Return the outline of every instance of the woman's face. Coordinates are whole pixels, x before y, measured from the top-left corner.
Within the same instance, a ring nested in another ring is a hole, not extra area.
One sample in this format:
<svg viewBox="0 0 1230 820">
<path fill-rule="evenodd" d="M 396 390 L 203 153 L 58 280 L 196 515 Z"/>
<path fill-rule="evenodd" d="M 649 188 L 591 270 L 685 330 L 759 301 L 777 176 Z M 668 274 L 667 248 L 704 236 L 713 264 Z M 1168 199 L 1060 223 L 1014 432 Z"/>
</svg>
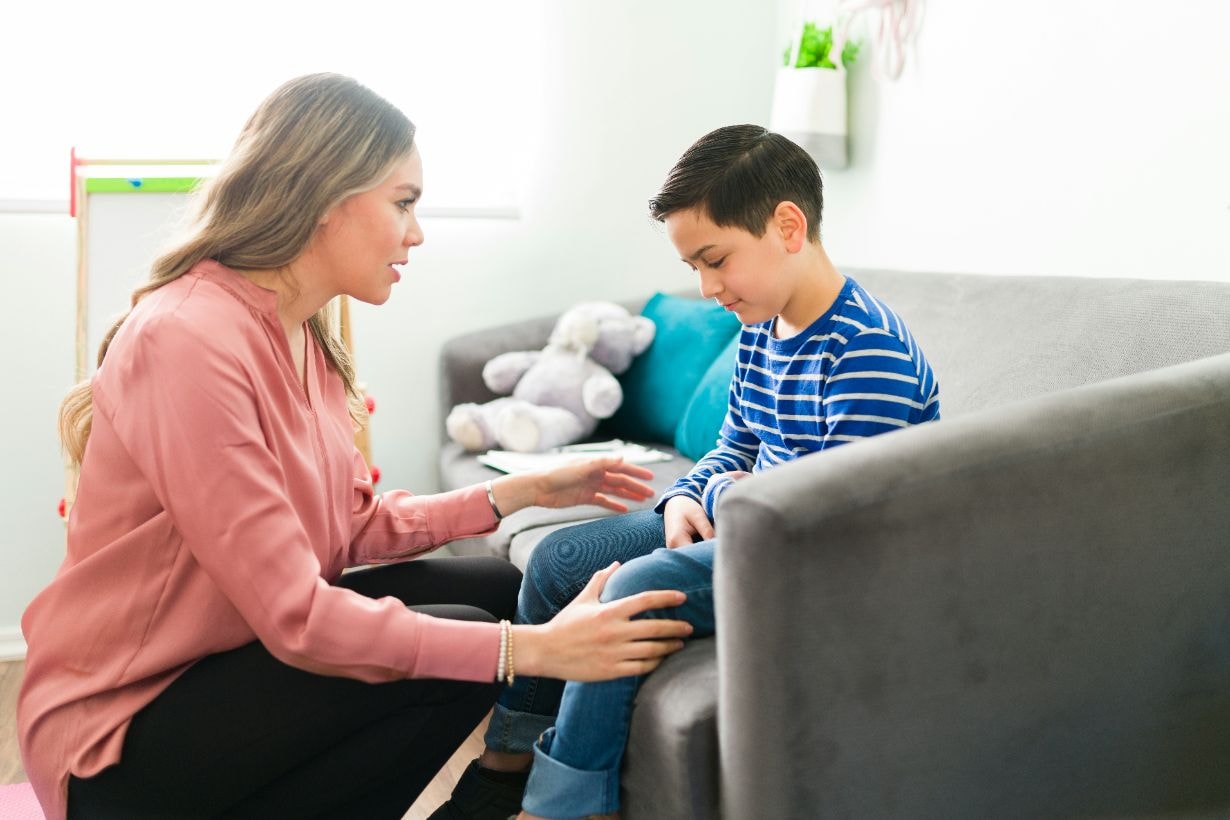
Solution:
<svg viewBox="0 0 1230 820">
<path fill-rule="evenodd" d="M 422 193 L 422 165 L 420 155 L 416 147 L 385 179 L 372 189 L 346 198 L 327 213 L 318 234 L 316 250 L 326 275 L 331 278 L 331 290 L 371 304 L 382 304 L 389 298 L 393 284 L 400 280 L 402 274 L 393 266 L 406 264 L 409 248 L 422 244 L 423 234 L 415 213 L 415 207 Z"/>
</svg>

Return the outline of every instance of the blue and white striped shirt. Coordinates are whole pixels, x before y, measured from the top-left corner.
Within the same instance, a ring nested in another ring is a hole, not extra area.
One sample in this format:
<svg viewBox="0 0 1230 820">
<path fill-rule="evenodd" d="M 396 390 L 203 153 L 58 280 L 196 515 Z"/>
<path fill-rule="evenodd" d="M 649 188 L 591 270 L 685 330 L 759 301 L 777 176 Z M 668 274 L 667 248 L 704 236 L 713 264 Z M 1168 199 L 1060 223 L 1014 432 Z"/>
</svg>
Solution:
<svg viewBox="0 0 1230 820">
<path fill-rule="evenodd" d="M 658 500 L 659 512 L 671 496 L 686 495 L 700 502 L 714 520 L 719 498 L 735 481 L 719 474 L 735 471 L 757 472 L 804 455 L 896 429 L 940 418 L 939 388 L 932 369 L 902 320 L 849 277 L 832 307 L 804 331 L 788 339 L 773 338 L 773 320 L 742 328 L 727 412 L 716 446 Z"/>
</svg>

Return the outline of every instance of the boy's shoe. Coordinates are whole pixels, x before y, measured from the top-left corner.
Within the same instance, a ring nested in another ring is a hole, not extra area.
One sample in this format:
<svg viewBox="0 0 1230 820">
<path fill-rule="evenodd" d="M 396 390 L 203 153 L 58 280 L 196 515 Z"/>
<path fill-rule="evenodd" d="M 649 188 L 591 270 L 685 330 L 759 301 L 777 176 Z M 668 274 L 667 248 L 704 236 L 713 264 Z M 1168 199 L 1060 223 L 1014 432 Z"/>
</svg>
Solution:
<svg viewBox="0 0 1230 820">
<path fill-rule="evenodd" d="M 458 781 L 449 799 L 430 815 L 429 820 L 506 820 L 509 816 L 518 814 L 528 778 L 530 772 L 496 772 L 480 767 L 477 759 L 471 762 Z"/>
</svg>

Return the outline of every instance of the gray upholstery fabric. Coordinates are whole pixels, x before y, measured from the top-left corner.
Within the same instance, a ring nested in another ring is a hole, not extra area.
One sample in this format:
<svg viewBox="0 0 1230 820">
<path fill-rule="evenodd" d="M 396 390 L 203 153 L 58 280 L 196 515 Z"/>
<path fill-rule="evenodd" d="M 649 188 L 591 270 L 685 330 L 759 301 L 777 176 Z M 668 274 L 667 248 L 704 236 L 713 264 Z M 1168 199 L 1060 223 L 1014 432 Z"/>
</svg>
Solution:
<svg viewBox="0 0 1230 820">
<path fill-rule="evenodd" d="M 939 378 L 943 417 L 948 419 L 1011 401 L 1230 351 L 1230 287 L 1223 283 L 919 273 L 850 269 L 844 270 L 903 317 L 925 352 Z"/>
<path fill-rule="evenodd" d="M 716 575 L 723 800 L 729 817 L 775 818 L 836 816 L 969 817 L 1136 816 L 1230 808 L 1230 504 L 1230 354 L 1059 393 L 940 423 L 901 431 L 797 461 L 738 485 L 724 502 Z"/>
<path fill-rule="evenodd" d="M 683 650 L 668 658 L 646 681 L 638 694 L 628 744 L 636 752 L 627 756 L 622 774 L 621 817 L 625 820 L 658 820 L 662 818 L 716 818 L 718 814 L 717 681 L 714 638 L 694 640 Z"/>
</svg>

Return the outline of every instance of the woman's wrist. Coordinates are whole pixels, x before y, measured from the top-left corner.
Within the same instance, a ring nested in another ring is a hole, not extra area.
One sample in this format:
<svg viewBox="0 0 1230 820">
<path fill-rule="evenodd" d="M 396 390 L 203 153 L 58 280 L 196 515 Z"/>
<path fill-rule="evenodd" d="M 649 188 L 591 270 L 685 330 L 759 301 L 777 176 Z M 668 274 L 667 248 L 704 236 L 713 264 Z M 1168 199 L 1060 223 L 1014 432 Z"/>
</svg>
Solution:
<svg viewBox="0 0 1230 820">
<path fill-rule="evenodd" d="M 538 492 L 538 481 L 535 473 L 523 473 L 503 476 L 488 482 L 490 499 L 502 518 L 505 516 L 536 503 Z"/>
<path fill-rule="evenodd" d="M 511 636 L 515 651 L 515 666 L 517 673 L 529 676 L 539 676 L 545 674 L 542 665 L 542 659 L 544 655 L 543 643 L 546 636 L 546 627 L 542 625 L 513 624 L 511 628 Z"/>
</svg>

